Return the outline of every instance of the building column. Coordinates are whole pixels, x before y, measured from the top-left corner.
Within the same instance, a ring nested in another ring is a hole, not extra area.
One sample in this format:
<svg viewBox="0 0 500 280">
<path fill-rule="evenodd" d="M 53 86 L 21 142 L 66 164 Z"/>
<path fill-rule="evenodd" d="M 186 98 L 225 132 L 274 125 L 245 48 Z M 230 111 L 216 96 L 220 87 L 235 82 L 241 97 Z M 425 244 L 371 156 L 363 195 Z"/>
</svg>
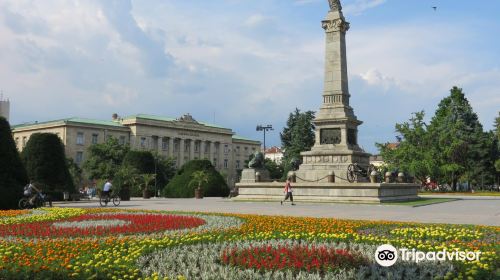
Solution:
<svg viewBox="0 0 500 280">
<path fill-rule="evenodd" d="M 214 159 L 215 155 L 214 151 L 215 153 L 214 142 L 212 141 L 210 141 L 209 147 L 209 151 L 208 156 L 211 163 L 214 164 Z"/>
<path fill-rule="evenodd" d="M 207 143 L 206 141 L 200 141 L 199 154 L 200 152 L 200 159 L 204 159 L 205 158 Z"/>
<path fill-rule="evenodd" d="M 221 171 L 223 168 L 224 157 L 223 153 L 224 147 L 223 143 L 219 142 L 219 146 L 218 159 L 218 166 L 219 164 Z"/>
<path fill-rule="evenodd" d="M 169 137 L 168 140 L 168 155 L 169 157 L 173 157 L 174 156 L 173 152 L 174 146 L 174 139 L 173 137 Z"/>
<path fill-rule="evenodd" d="M 179 167 L 181 167 L 184 163 L 184 155 L 185 143 L 185 139 L 181 138 L 179 140 L 179 159 L 178 157 Z"/>
<path fill-rule="evenodd" d="M 189 160 L 194 160 L 195 156 L 195 151 L 194 153 L 195 145 L 195 140 L 193 139 L 191 139 L 190 142 Z"/>
</svg>

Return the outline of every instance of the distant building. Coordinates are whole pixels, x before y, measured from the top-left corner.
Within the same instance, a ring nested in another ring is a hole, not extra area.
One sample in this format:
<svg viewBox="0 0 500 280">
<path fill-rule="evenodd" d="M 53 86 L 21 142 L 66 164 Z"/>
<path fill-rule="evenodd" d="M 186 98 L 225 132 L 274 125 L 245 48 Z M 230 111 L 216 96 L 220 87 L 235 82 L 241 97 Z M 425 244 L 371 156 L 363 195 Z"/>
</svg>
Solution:
<svg viewBox="0 0 500 280">
<path fill-rule="evenodd" d="M 115 113 L 110 121 L 79 118 L 72 118 L 43 122 L 39 122 L 17 125 L 12 127 L 13 136 L 18 150 L 22 151 L 30 137 L 34 133 L 46 132 L 58 135 L 65 146 L 66 156 L 72 158 L 79 166 L 86 159 L 88 147 L 93 144 L 102 143 L 110 137 L 114 137 L 122 144 L 129 144 L 132 150 L 148 150 L 174 159 L 178 168 L 191 159 L 208 159 L 222 173 L 226 174 L 228 183 L 232 185 L 236 180 L 236 171 L 243 168 L 245 160 L 254 152 L 260 150 L 260 142 L 255 140 L 245 138 L 237 135 L 230 129 L 211 124 L 196 121 L 191 115 L 187 114 L 177 119 L 165 117 L 141 114 L 120 118 Z"/>
<path fill-rule="evenodd" d="M 374 167 L 379 167 L 383 165 L 384 163 L 382 156 L 378 155 L 371 155 L 369 159 L 370 164 L 376 166 Z"/>
<path fill-rule="evenodd" d="M 385 163 L 381 155 L 371 155 L 369 159 L 370 163 L 376 167 L 379 167 L 385 164 Z M 396 142 L 392 143 L 387 143 L 386 146 L 387 148 L 392 150 L 396 149 L 400 146 L 400 142 Z"/>
<path fill-rule="evenodd" d="M 0 95 L 0 116 L 5 118 L 8 122 L 9 121 L 10 113 L 10 102 L 8 99 L 4 99 L 3 96 L 4 95 Z"/>
<path fill-rule="evenodd" d="M 265 158 L 267 158 L 273 161 L 278 164 L 280 164 L 282 160 L 283 156 L 283 152 L 281 148 L 274 146 L 270 148 L 265 150 Z"/>
</svg>

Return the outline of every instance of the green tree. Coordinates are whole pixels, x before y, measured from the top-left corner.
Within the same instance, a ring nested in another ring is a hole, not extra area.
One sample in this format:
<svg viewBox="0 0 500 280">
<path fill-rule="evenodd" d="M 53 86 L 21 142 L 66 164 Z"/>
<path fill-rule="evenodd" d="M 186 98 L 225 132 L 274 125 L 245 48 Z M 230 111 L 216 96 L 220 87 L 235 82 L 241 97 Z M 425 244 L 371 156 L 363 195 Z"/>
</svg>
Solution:
<svg viewBox="0 0 500 280">
<path fill-rule="evenodd" d="M 129 150 L 123 159 L 122 164 L 130 166 L 136 169 L 140 174 L 149 173 L 155 173 L 155 159 L 153 155 L 150 151 L 139 151 Z"/>
<path fill-rule="evenodd" d="M 141 191 L 144 198 L 149 198 L 149 192 L 151 189 L 151 184 L 155 179 L 156 175 L 154 173 L 152 174 L 140 174 L 139 179 L 140 177 L 141 182 L 139 186 Z"/>
<path fill-rule="evenodd" d="M 170 157 L 166 157 L 156 154 L 155 153 L 156 167 L 156 177 L 158 190 L 162 190 L 170 181 L 175 175 L 176 171 L 176 167 L 174 159 Z"/>
<path fill-rule="evenodd" d="M 203 184 L 205 184 L 209 182 L 209 175 L 206 171 L 202 170 L 200 170 L 192 173 L 190 182 L 189 183 L 190 186 L 195 186 L 199 189 L 202 189 Z"/>
<path fill-rule="evenodd" d="M 209 160 L 191 160 L 181 167 L 173 178 L 163 190 L 162 195 L 167 197 L 178 198 L 187 198 L 194 197 L 194 186 L 189 184 L 192 178 L 192 174 L 198 171 L 203 171 L 207 173 L 209 178 L 208 182 L 204 186 L 204 195 L 210 197 L 223 197 L 229 195 L 229 188 L 221 174 L 215 169 Z"/>
<path fill-rule="evenodd" d="M 155 179 L 155 191 L 162 190 L 175 174 L 176 169 L 174 160 L 171 158 L 167 158 L 157 154 L 157 153 L 154 154 L 149 151 L 129 151 L 124 158 L 123 165 L 128 165 L 136 169 L 139 173 L 144 174 L 156 174 Z"/>
<path fill-rule="evenodd" d="M 68 169 L 69 171 L 75 187 L 78 188 L 81 186 L 83 178 L 82 171 L 82 169 L 76 164 L 72 158 L 66 158 Z"/>
<path fill-rule="evenodd" d="M 495 140 L 497 145 L 496 146 L 496 153 L 495 158 L 496 156 L 495 164 L 495 168 L 497 172 L 497 178 L 500 171 L 500 157 L 499 159 L 500 151 L 500 112 L 499 112 L 497 117 L 495 120 L 494 134 L 496 139 Z"/>
<path fill-rule="evenodd" d="M 83 165 L 83 168 L 86 174 L 90 179 L 113 178 L 118 170 L 119 170 L 125 156 L 129 150 L 128 145 L 121 145 L 115 137 L 111 137 L 104 143 L 91 145 L 87 151 L 88 155 L 86 160 Z"/>
<path fill-rule="evenodd" d="M 313 122 L 315 113 L 312 111 L 301 112 L 297 107 L 294 112 L 290 113 L 287 123 L 280 135 L 282 143 L 282 149 L 284 150 L 283 161 L 283 176 L 284 178 L 291 168 L 290 161 L 295 158 L 299 159 L 301 158 L 300 154 L 301 152 L 310 150 L 315 141 L 315 128 Z"/>
<path fill-rule="evenodd" d="M 119 169 L 115 174 L 113 180 L 113 185 L 114 191 L 120 193 L 121 200 L 130 200 L 130 195 L 135 196 L 139 196 L 143 194 L 141 194 L 139 185 L 141 180 L 138 170 L 129 165 L 122 165 Z"/>
<path fill-rule="evenodd" d="M 401 124 L 395 124 L 396 131 L 401 136 L 398 136 L 399 144 L 397 148 L 392 147 L 386 143 L 382 144 L 378 143 L 376 144 L 379 149 L 381 155 L 389 170 L 397 170 L 410 173 L 421 182 L 425 182 L 427 177 L 435 175 L 438 168 L 437 164 L 433 158 L 433 154 L 431 152 L 431 148 L 433 144 L 430 138 L 424 118 L 424 112 L 422 111 L 413 114 L 409 121 Z"/>
<path fill-rule="evenodd" d="M 14 141 L 12 137 L 12 133 L 8 121 L 4 118 L 0 116 L 0 193 L 2 194 L 0 197 L 0 209 L 4 210 L 7 209 L 14 209 L 18 207 L 17 203 L 23 194 L 23 188 L 28 182 L 28 178 L 26 170 L 22 162 Z"/>
<path fill-rule="evenodd" d="M 58 136 L 52 133 L 34 133 L 30 138 L 22 152 L 22 158 L 25 164 L 28 175 L 29 178 L 46 191 L 65 191 L 74 192 L 75 190 L 74 185 L 67 163 L 63 144 Z"/>
<path fill-rule="evenodd" d="M 277 163 L 268 158 L 267 157 L 264 161 L 264 168 L 268 170 L 270 175 L 270 179 L 277 180 L 282 178 L 284 172 L 283 167 L 281 164 L 277 164 Z"/>
<path fill-rule="evenodd" d="M 433 146 L 433 157 L 437 160 L 440 167 L 438 179 L 442 182 L 447 182 L 451 184 L 453 190 L 457 190 L 457 182 L 461 180 L 470 182 L 477 179 L 478 173 L 481 173 L 488 169 L 487 165 L 494 166 L 485 155 L 489 152 L 490 145 L 486 143 L 487 139 L 484 134 L 482 126 L 472 108 L 461 89 L 457 87 L 453 87 L 450 91 L 450 95 L 442 100 L 439 104 L 435 114 L 430 123 L 429 128 L 430 137 L 436 143 Z"/>
</svg>

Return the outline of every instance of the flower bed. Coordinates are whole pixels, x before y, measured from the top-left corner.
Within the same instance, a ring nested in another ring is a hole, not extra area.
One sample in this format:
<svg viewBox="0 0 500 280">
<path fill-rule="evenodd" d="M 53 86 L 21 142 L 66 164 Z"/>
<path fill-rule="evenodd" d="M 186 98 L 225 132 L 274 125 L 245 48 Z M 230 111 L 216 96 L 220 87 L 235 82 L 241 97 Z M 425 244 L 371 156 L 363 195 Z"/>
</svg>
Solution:
<svg viewBox="0 0 500 280">
<path fill-rule="evenodd" d="M 332 271 L 346 267 L 357 267 L 366 262 L 359 254 L 354 254 L 346 249 L 337 249 L 323 245 L 318 247 L 299 244 L 288 246 L 281 245 L 276 246 L 269 245 L 245 248 L 234 247 L 222 251 L 221 260 L 223 264 L 231 265 L 245 269 L 266 270 L 283 270 L 288 269 L 296 272 L 300 271 L 315 272 L 324 274 L 328 271 Z"/>
<path fill-rule="evenodd" d="M 286 217 L 231 214 L 172 213 L 157 211 L 110 209 L 99 208 L 93 209 L 49 208 L 16 213 L 0 213 L 0 279 L 155 279 L 159 277 L 197 279 L 430 279 L 493 279 L 499 275 L 500 249 L 500 227 L 450 225 L 431 225 L 408 223 L 340 220 L 334 219 Z M 471 262 L 462 261 L 420 262 L 399 261 L 393 266 L 386 268 L 379 266 L 374 259 L 375 251 L 380 244 L 391 244 L 397 248 L 412 248 L 426 252 L 442 250 L 482 251 L 480 260 Z M 181 221 L 175 225 L 174 220 Z"/>
<path fill-rule="evenodd" d="M 204 220 L 199 218 L 193 217 L 174 215 L 148 214 L 115 214 L 99 215 L 87 214 L 71 218 L 66 219 L 61 222 L 35 222 L 27 224 L 0 225 L 0 236 L 41 237 L 60 237 L 83 236 L 101 236 L 113 234 L 124 234 L 147 233 L 192 228 L 205 224 Z"/>
</svg>

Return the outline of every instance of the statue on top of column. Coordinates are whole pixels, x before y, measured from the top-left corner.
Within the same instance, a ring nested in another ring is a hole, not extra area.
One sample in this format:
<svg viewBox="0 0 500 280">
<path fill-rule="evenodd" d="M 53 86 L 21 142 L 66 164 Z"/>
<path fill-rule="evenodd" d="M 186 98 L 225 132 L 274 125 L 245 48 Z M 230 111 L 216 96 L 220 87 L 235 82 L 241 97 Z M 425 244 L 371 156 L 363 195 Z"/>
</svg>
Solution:
<svg viewBox="0 0 500 280">
<path fill-rule="evenodd" d="M 340 11 L 342 10 L 342 6 L 341 5 L 340 0 L 328 0 L 329 2 L 330 7 L 331 11 Z"/>
</svg>

